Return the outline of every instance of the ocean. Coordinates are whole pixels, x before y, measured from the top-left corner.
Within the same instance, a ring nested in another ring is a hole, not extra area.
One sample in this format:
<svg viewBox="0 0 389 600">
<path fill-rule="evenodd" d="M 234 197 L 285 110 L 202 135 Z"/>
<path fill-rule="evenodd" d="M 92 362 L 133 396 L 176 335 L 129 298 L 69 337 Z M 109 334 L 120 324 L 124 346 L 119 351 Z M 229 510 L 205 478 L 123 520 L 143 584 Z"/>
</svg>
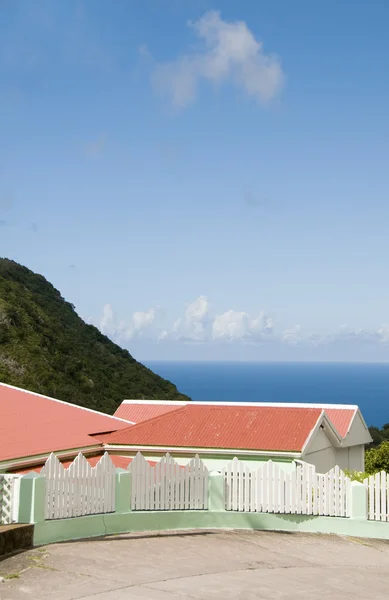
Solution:
<svg viewBox="0 0 389 600">
<path fill-rule="evenodd" d="M 175 384 L 179 390 L 197 401 L 235 401 L 300 402 L 358 404 L 368 425 L 380 426 L 389 422 L 389 364 L 331 363 L 269 363 L 219 362 L 154 362 L 145 362 L 152 370 Z"/>
</svg>

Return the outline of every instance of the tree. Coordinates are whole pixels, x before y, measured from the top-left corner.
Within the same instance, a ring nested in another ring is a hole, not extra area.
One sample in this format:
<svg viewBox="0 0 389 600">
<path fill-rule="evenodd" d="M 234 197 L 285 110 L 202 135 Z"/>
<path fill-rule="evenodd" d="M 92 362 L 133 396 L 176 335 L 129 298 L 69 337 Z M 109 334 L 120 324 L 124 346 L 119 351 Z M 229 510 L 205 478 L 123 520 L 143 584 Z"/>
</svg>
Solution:
<svg viewBox="0 0 389 600">
<path fill-rule="evenodd" d="M 389 441 L 384 441 L 376 448 L 372 448 L 367 450 L 365 454 L 365 471 L 369 474 L 373 474 L 378 472 L 383 471 L 389 472 Z"/>
</svg>

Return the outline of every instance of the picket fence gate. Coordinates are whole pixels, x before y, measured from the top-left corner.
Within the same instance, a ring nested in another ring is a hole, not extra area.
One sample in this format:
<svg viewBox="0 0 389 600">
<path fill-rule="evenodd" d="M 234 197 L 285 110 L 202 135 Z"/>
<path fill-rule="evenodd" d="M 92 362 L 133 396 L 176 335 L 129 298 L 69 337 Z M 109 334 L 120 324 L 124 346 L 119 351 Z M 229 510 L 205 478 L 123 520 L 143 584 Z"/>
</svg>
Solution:
<svg viewBox="0 0 389 600">
<path fill-rule="evenodd" d="M 93 468 L 91 466 L 81 452 L 66 470 L 55 455 L 51 454 L 40 473 L 45 476 L 46 484 L 45 519 L 60 519 L 95 514 L 115 512 L 116 469 L 107 452 Z"/>
<path fill-rule="evenodd" d="M 389 504 L 388 500 L 389 488 L 389 474 L 383 471 L 367 477 L 363 482 L 368 490 L 368 520 L 389 521 Z"/>
<path fill-rule="evenodd" d="M 208 470 L 197 454 L 185 468 L 179 465 L 168 453 L 154 466 L 150 465 L 141 453 L 137 453 L 128 468 L 132 472 L 131 505 L 132 510 L 206 510 L 208 506 Z"/>
<path fill-rule="evenodd" d="M 225 510 L 238 511 L 335 516 L 340 517 L 349 516 L 348 509 L 348 499 L 350 484 L 350 480 L 337 466 L 324 475 L 316 473 L 315 467 L 307 463 L 298 464 L 293 472 L 285 472 L 279 464 L 270 460 L 256 471 L 252 471 L 236 458 L 223 469 L 225 484 Z"/>
<path fill-rule="evenodd" d="M 18 520 L 19 495 L 20 487 L 20 476 L 11 474 L 0 474 L 0 525 L 7 525 Z"/>
</svg>

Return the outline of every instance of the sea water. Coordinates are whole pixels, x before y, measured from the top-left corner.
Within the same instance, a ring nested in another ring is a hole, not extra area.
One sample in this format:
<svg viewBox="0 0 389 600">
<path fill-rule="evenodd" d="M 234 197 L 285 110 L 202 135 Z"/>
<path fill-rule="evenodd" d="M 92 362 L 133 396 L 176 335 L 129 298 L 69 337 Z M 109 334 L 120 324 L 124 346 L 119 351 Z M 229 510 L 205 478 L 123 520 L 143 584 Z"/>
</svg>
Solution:
<svg viewBox="0 0 389 600">
<path fill-rule="evenodd" d="M 359 405 L 368 426 L 372 425 L 381 426 L 389 421 L 389 364 L 355 363 L 279 363 L 211 362 L 164 362 L 146 362 L 147 366 L 157 373 L 173 382 L 179 390 L 197 401 L 232 401 L 335 403 Z"/>
</svg>

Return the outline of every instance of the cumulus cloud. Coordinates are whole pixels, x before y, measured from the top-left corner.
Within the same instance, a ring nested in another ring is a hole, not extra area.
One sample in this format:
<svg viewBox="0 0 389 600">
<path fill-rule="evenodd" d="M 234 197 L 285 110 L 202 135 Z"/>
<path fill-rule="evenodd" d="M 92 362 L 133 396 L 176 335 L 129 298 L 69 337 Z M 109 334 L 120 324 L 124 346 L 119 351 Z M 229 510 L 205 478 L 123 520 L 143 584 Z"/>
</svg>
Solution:
<svg viewBox="0 0 389 600">
<path fill-rule="evenodd" d="M 389 343 L 389 325 L 384 324 L 372 330 L 356 329 L 343 325 L 336 330 L 323 334 L 305 332 L 301 325 L 297 324 L 284 329 L 277 330 L 271 316 L 263 310 L 259 311 L 256 316 L 245 311 L 229 310 L 213 314 L 207 297 L 202 295 L 186 306 L 182 316 L 174 320 L 170 326 L 161 322 L 162 327 L 157 327 L 157 321 L 161 321 L 161 314 L 158 308 L 134 312 L 128 321 L 119 321 L 111 304 L 106 304 L 99 320 L 94 323 L 102 332 L 119 343 L 124 344 L 131 340 L 142 339 L 161 343 L 224 344 L 245 344 L 264 345 L 275 350 L 304 351 L 306 356 L 311 356 L 311 352 L 322 349 L 326 356 L 348 356 L 353 353 L 364 352 L 369 355 L 371 349 L 381 348 L 384 353 Z"/>
<path fill-rule="evenodd" d="M 132 315 L 133 329 L 135 331 L 140 331 L 150 326 L 154 322 L 156 314 L 156 310 L 154 308 L 150 308 L 150 309 L 144 312 L 136 312 Z"/>
<path fill-rule="evenodd" d="M 273 320 L 262 311 L 255 317 L 251 317 L 247 312 L 230 310 L 214 316 L 210 315 L 210 305 L 206 296 L 201 296 L 187 306 L 183 317 L 176 320 L 170 330 L 166 329 L 162 330 L 159 335 L 159 341 L 168 340 L 200 342 L 208 342 L 217 341 L 221 342 L 232 341 L 253 341 L 262 339 L 273 332 Z"/>
<path fill-rule="evenodd" d="M 389 342 L 389 325 L 385 324 L 383 324 L 377 331 L 377 333 L 380 339 L 380 341 L 385 343 Z"/>
<path fill-rule="evenodd" d="M 222 19 L 219 12 L 209 10 L 197 21 L 189 24 L 201 43 L 195 51 L 185 54 L 170 62 L 157 64 L 153 74 L 153 81 L 156 87 L 170 96 L 175 107 L 184 108 L 195 100 L 200 82 L 207 81 L 216 84 L 231 83 L 248 95 L 260 102 L 266 104 L 277 96 L 284 84 L 284 74 L 279 60 L 276 56 L 265 54 L 262 43 L 256 39 L 253 33 L 244 21 L 229 22 Z"/>
<path fill-rule="evenodd" d="M 291 327 L 284 330 L 281 337 L 282 341 L 283 341 L 288 344 L 294 345 L 302 341 L 303 338 L 302 329 L 300 325 L 296 325 Z"/>
<path fill-rule="evenodd" d="M 255 318 L 251 318 L 248 312 L 229 310 L 224 313 L 216 316 L 212 325 L 212 339 L 217 340 L 231 341 L 244 340 L 259 340 L 272 332 L 273 326 L 272 319 L 264 314 L 263 311 Z"/>
<path fill-rule="evenodd" d="M 103 313 L 100 319 L 94 323 L 99 329 L 104 334 L 118 342 L 124 342 L 136 337 L 140 337 L 153 325 L 156 315 L 156 309 L 151 308 L 143 312 L 135 312 L 128 323 L 124 321 L 119 321 L 115 313 L 111 304 L 106 304 L 103 308 Z"/>
<path fill-rule="evenodd" d="M 96 325 L 104 335 L 108 335 L 115 336 L 116 334 L 116 330 L 117 326 L 116 319 L 112 306 L 110 304 L 106 304 L 103 308 L 103 313 L 100 319 L 96 324 Z"/>
<path fill-rule="evenodd" d="M 169 338 L 179 340 L 204 341 L 207 336 L 207 328 L 209 321 L 209 304 L 207 298 L 203 295 L 198 298 L 187 306 L 184 317 L 176 320 L 173 325 L 171 333 L 164 331 L 163 336 L 159 339 L 164 339 Z"/>
</svg>

